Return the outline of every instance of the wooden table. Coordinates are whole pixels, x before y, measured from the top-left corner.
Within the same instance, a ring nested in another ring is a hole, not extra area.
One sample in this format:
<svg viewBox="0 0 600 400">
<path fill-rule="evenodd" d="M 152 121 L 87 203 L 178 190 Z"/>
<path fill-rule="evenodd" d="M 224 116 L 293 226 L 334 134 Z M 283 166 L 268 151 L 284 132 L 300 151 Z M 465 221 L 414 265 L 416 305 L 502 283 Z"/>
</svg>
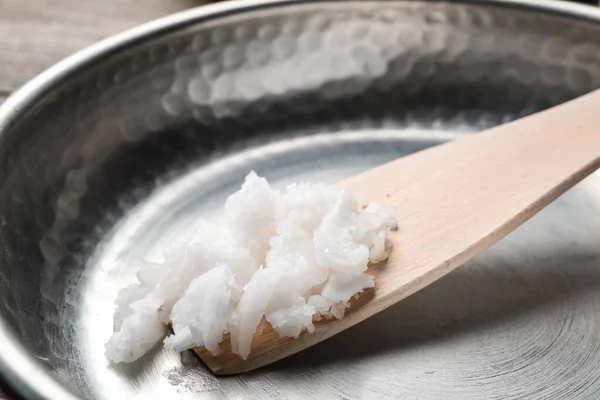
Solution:
<svg viewBox="0 0 600 400">
<path fill-rule="evenodd" d="M 0 0 L 0 102 L 32 77 L 67 56 L 99 40 L 147 21 L 179 11 L 208 3 L 200 0 L 20 0 Z"/>
</svg>

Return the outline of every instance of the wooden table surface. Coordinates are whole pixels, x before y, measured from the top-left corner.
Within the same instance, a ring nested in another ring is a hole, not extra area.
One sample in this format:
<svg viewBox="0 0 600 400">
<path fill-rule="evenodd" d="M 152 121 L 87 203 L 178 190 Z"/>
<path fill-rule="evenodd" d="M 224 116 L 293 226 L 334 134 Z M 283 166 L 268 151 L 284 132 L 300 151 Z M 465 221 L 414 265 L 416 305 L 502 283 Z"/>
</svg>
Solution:
<svg viewBox="0 0 600 400">
<path fill-rule="evenodd" d="M 0 0 L 0 101 L 35 75 L 67 56 L 99 40 L 137 25 L 165 15 L 207 3 L 201 0 L 21 0 Z"/>
<path fill-rule="evenodd" d="M 0 0 L 0 103 L 11 93 L 40 72 L 69 55 L 104 38 L 140 24 L 172 13 L 208 3 L 200 0 L 23 0 Z M 0 400 L 10 398 L 0 389 Z"/>
</svg>

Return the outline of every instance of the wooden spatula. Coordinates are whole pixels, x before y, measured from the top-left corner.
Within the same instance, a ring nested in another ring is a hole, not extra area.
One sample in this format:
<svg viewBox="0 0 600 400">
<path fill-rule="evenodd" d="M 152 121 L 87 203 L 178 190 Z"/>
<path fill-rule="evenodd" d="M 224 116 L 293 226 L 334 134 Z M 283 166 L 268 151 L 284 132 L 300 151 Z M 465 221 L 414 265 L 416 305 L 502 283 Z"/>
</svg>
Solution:
<svg viewBox="0 0 600 400">
<path fill-rule="evenodd" d="M 516 121 L 399 159 L 341 182 L 339 186 L 350 188 L 363 204 L 375 201 L 387 204 L 398 220 L 399 230 L 390 234 L 393 250 L 388 262 L 369 268 L 376 281 L 375 289 L 364 294 L 352 305 L 343 319 L 318 322 L 314 334 L 303 333 L 298 339 L 282 338 L 263 321 L 254 337 L 250 355 L 245 361 L 231 352 L 228 337 L 221 344 L 221 354 L 216 357 L 200 348 L 195 351 L 215 374 L 237 374 L 269 364 L 314 345 L 376 314 L 439 279 L 500 239 L 523 223 L 567 190 L 600 167 L 600 90 L 567 103 Z"/>
</svg>

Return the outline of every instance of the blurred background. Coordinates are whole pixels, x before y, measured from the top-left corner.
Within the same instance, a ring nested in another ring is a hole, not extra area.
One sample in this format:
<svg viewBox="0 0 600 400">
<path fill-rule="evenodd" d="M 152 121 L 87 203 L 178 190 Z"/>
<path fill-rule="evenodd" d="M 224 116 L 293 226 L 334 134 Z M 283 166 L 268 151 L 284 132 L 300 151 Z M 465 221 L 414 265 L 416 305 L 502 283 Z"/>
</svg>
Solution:
<svg viewBox="0 0 600 400">
<path fill-rule="evenodd" d="M 0 101 L 31 78 L 48 67 L 67 56 L 95 42 L 122 31 L 148 21 L 176 12 L 209 3 L 212 1 L 193 0 L 25 0 L 0 0 Z"/>
<path fill-rule="evenodd" d="M 29 79 L 63 58 L 91 44 L 109 36 L 148 21 L 176 12 L 216 1 L 196 0 L 71 0 L 0 0 L 0 102 Z M 575 2 L 599 6 L 600 0 L 577 0 Z"/>
</svg>

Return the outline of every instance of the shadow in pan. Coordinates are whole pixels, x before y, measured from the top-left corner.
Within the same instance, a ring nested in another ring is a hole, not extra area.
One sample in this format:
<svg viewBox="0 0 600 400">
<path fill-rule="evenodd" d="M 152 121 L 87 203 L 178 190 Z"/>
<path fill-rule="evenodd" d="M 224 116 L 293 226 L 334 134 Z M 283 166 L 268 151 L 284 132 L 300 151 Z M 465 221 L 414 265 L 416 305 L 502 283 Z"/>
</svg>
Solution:
<svg viewBox="0 0 600 400">
<path fill-rule="evenodd" d="M 422 345 L 451 336 L 472 332 L 492 324 L 499 324 L 508 319 L 532 312 L 540 308 L 556 307 L 566 303 L 575 303 L 576 298 L 594 291 L 600 293 L 600 254 L 579 252 L 538 255 L 526 262 L 511 262 L 511 257 L 494 249 L 451 273 L 435 283 L 375 316 L 332 338 L 300 353 L 267 367 L 262 372 L 307 369 L 334 363 L 357 361 L 361 359 L 409 347 Z M 570 310 L 573 318 L 578 312 L 573 306 Z M 559 319 L 570 318 L 564 315 L 557 314 Z"/>
</svg>

